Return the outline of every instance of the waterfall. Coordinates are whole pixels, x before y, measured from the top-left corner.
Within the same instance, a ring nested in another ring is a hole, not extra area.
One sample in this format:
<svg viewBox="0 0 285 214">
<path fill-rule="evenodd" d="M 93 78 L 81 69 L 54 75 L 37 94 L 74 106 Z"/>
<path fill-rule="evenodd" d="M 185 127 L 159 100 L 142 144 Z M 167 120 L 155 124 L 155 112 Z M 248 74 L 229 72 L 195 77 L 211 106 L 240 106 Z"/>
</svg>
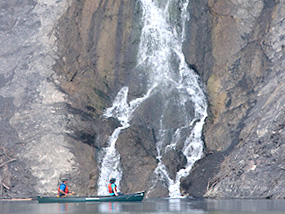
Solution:
<svg viewBox="0 0 285 214">
<path fill-rule="evenodd" d="M 122 129 L 128 128 L 130 126 L 129 122 L 138 106 L 142 105 L 148 101 L 149 96 L 160 96 L 162 101 L 162 111 L 154 117 L 157 132 L 156 135 L 157 140 L 156 147 L 159 162 L 157 167 L 154 172 L 152 184 L 150 191 L 158 186 L 162 182 L 165 187 L 168 188 L 170 197 L 180 197 L 180 178 L 188 175 L 194 163 L 203 156 L 203 143 L 201 139 L 202 128 L 207 114 L 207 104 L 203 86 L 197 74 L 187 66 L 182 50 L 182 46 L 184 39 L 184 35 L 185 23 L 189 17 L 187 9 L 190 0 L 141 0 L 142 9 L 143 14 L 142 18 L 143 26 L 137 60 L 136 71 L 147 78 L 146 91 L 144 96 L 133 100 L 127 103 L 128 87 L 123 87 L 115 99 L 112 107 L 108 108 L 105 112 L 105 117 L 115 117 L 120 121 L 122 126 L 115 130 L 109 141 L 109 147 L 105 149 L 105 155 L 102 161 L 101 172 L 98 184 L 99 188 L 99 193 L 105 193 L 107 184 L 106 178 L 111 174 L 115 175 L 119 183 L 122 176 L 122 170 L 120 167 L 119 155 L 115 148 L 115 143 Z M 186 160 L 186 164 L 177 171 L 174 176 L 169 170 L 164 162 L 165 158 L 172 151 L 175 153 L 182 152 Z M 108 162 L 112 159 L 112 163 Z"/>
<path fill-rule="evenodd" d="M 127 102 L 127 98 L 129 87 L 123 87 L 119 92 L 116 97 L 113 103 L 112 107 L 108 108 L 104 113 L 105 118 L 113 117 L 119 120 L 122 126 L 115 129 L 111 136 L 109 138 L 108 143 L 108 147 L 103 150 L 104 156 L 101 162 L 102 162 L 101 167 L 101 171 L 98 183 L 98 195 L 108 195 L 107 187 L 109 180 L 110 176 L 116 178 L 116 182 L 119 184 L 122 176 L 122 170 L 120 166 L 120 154 L 116 151 L 115 144 L 120 134 L 121 130 L 125 129 L 129 127 L 129 122 L 134 111 L 144 100 L 148 98 L 153 88 L 150 89 L 146 95 L 140 98 L 133 100 L 129 103 Z"/>
</svg>

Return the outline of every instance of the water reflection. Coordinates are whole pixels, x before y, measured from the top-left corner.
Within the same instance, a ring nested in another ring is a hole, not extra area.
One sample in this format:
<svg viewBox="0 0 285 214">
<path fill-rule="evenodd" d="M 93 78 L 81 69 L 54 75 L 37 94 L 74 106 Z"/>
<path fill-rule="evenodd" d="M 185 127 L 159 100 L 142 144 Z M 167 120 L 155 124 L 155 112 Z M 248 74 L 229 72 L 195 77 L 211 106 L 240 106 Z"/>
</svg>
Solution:
<svg viewBox="0 0 285 214">
<path fill-rule="evenodd" d="M 59 210 L 58 208 L 59 212 L 60 213 L 68 213 L 68 203 L 62 203 L 58 204 Z"/>
<path fill-rule="evenodd" d="M 169 199 L 169 210 L 172 211 L 180 211 L 181 209 L 181 200 L 179 199 Z"/>
<path fill-rule="evenodd" d="M 112 213 L 121 212 L 122 210 L 122 203 L 118 202 L 110 202 L 106 203 L 100 203 L 98 207 L 100 212 L 107 213 Z"/>
<path fill-rule="evenodd" d="M 191 211 L 191 214 L 202 214 L 206 213 L 205 210 L 200 207 L 198 207 L 192 206 L 192 203 L 188 203 L 186 202 L 190 200 L 185 199 L 178 198 L 174 199 L 168 199 L 169 209 L 170 212 L 175 212 L 173 213 L 179 212 L 184 210 L 187 211 Z"/>
<path fill-rule="evenodd" d="M 189 199 L 168 199 L 146 200 L 139 202 L 110 202 L 100 203 L 96 202 L 84 203 L 40 204 L 36 201 L 26 202 L 0 202 L 0 214 L 37 214 L 41 213 L 48 214 L 86 214 L 109 213 L 166 213 L 170 214 L 179 213 L 204 214 L 214 214 L 221 213 L 225 214 L 229 213 L 242 214 L 277 214 L 285 213 L 285 200 L 205 200 Z"/>
<path fill-rule="evenodd" d="M 243 200 L 238 199 L 234 200 L 206 200 L 205 202 L 207 205 L 207 210 L 216 210 L 233 211 L 238 210 L 236 211 L 245 212 L 250 212 L 255 213 L 264 212 L 279 211 L 285 213 L 285 201 L 283 200 Z"/>
</svg>

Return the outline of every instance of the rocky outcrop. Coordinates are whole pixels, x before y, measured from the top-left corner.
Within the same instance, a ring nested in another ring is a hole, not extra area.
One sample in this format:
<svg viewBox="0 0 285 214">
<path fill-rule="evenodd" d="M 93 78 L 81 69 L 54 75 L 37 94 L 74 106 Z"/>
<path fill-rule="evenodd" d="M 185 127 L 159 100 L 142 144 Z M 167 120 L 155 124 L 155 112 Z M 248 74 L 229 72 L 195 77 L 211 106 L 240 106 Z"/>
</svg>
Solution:
<svg viewBox="0 0 285 214">
<path fill-rule="evenodd" d="M 204 36 L 205 47 L 211 47 L 211 54 L 206 51 L 197 49 L 196 57 L 189 55 L 188 62 L 195 65 L 207 83 L 210 111 L 204 129 L 204 135 L 206 147 L 208 154 L 205 158 L 197 163 L 188 179 L 184 179 L 183 185 L 185 193 L 192 194 L 198 196 L 240 198 L 284 198 L 284 171 L 283 167 L 284 159 L 281 155 L 284 151 L 284 89 L 284 18 L 283 14 L 285 9 L 283 1 L 221 1 L 204 1 L 202 9 L 195 13 L 193 19 L 201 18 L 203 23 L 209 23 L 208 27 Z M 199 32 L 191 36 L 194 41 L 200 39 Z M 201 63 L 207 55 L 210 60 L 204 61 L 205 65 Z M 203 178 L 203 182 L 199 182 L 196 178 Z M 196 189 L 198 184 L 201 183 L 200 188 Z M 210 41 L 205 40 L 210 37 Z"/>
<path fill-rule="evenodd" d="M 152 148 L 155 148 L 155 142 L 153 138 L 151 130 L 146 128 L 141 125 L 139 127 L 135 126 L 131 128 L 124 130 L 121 134 L 116 144 L 116 148 L 120 154 L 122 167 L 124 171 L 122 180 L 120 184 L 122 192 L 131 192 L 141 190 L 146 190 L 149 188 L 148 184 L 153 171 L 157 165 L 157 159 L 156 161 L 157 152 Z"/>
<path fill-rule="evenodd" d="M 109 0 L 93 1 L 84 1 L 74 2 L 63 17 L 59 21 L 57 32 L 57 37 L 59 41 L 59 49 L 58 53 L 59 57 L 55 66 L 55 70 L 59 76 L 58 80 L 61 90 L 70 97 L 72 108 L 82 113 L 80 121 L 85 120 L 78 128 L 78 120 L 71 119 L 68 124 L 71 131 L 70 136 L 78 140 L 84 141 L 85 135 L 88 139 L 88 144 L 94 147 L 96 156 L 94 160 L 99 160 L 102 149 L 107 146 L 108 139 L 112 133 L 120 124 L 117 120 L 109 118 L 105 119 L 102 111 L 111 106 L 115 96 L 122 87 L 126 85 L 132 84 L 136 85 L 136 80 L 132 79 L 130 70 L 135 66 L 136 58 L 136 54 L 140 32 L 139 20 L 141 13 L 138 2 L 122 0 Z M 124 192 L 132 192 L 140 190 L 145 190 L 151 173 L 157 164 L 154 154 L 150 151 L 154 142 L 151 132 L 144 126 L 137 126 L 136 128 L 124 130 L 115 146 L 120 154 L 120 160 L 124 172 L 122 181 L 120 185 L 120 190 Z M 89 125 L 82 115 L 86 115 L 93 121 L 93 125 Z M 97 191 L 97 179 L 94 187 Z M 97 168 L 99 164 L 98 163 L 92 167 Z"/>
<path fill-rule="evenodd" d="M 94 157 L 94 148 L 86 144 L 81 143 L 81 140 L 70 138 L 69 121 L 77 121 L 79 128 L 84 120 L 86 124 L 90 125 L 90 116 L 73 108 L 67 94 L 62 91 L 59 86 L 57 76 L 52 67 L 55 63 L 56 43 L 55 30 L 55 24 L 70 5 L 65 1 L 58 2 L 53 0 L 41 1 L 24 0 L 24 1 L 5 0 L 0 2 L 1 14 L 1 50 L 0 55 L 2 64 L 1 69 L 1 87 L 0 91 L 1 101 L 1 139 L 0 144 L 1 172 L 0 176 L 1 196 L 32 196 L 45 193 L 56 193 L 59 179 L 65 177 L 74 178 L 72 182 L 75 190 L 80 188 L 81 192 L 89 192 L 90 186 L 94 188 L 94 180 L 97 175 L 96 168 L 92 167 L 97 164 Z M 81 186 L 80 182 L 85 182 L 86 186 Z"/>
<path fill-rule="evenodd" d="M 110 135 L 120 124 L 116 119 L 102 117 L 103 110 L 110 106 L 115 96 L 122 86 L 129 82 L 136 85 L 129 72 L 135 64 L 140 31 L 140 6 L 138 2 L 126 0 L 109 0 L 63 1 L 59 3 L 53 0 L 35 2 L 31 0 L 24 1 L 3 1 L 0 5 L 2 9 L 1 30 L 1 44 L 3 48 L 1 52 L 1 58 L 5 62 L 1 69 L 1 133 L 1 175 L 0 180 L 2 184 L 1 195 L 6 196 L 33 195 L 40 194 L 55 193 L 60 178 L 66 177 L 70 179 L 70 188 L 78 194 L 88 195 L 97 193 L 98 170 L 98 153 L 105 147 Z M 127 170 L 130 166 L 129 159 L 133 155 L 137 156 L 138 167 L 144 165 L 144 170 L 140 169 L 137 174 L 127 175 L 121 189 L 128 191 L 137 191 L 137 188 L 146 189 L 146 184 L 150 173 L 157 164 L 153 153 L 148 151 L 153 143 L 153 134 L 144 127 L 137 127 L 143 130 L 132 130 L 130 140 L 122 135 L 123 144 L 118 143 L 118 148 L 122 153 L 122 164 Z M 138 136 L 143 133 L 143 140 Z"/>
</svg>

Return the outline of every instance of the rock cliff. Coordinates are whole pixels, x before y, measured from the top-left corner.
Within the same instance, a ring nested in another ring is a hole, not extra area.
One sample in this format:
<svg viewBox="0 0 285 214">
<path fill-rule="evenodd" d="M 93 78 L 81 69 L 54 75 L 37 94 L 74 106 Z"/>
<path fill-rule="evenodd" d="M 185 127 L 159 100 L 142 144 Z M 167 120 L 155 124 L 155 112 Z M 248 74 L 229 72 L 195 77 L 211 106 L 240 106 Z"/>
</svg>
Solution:
<svg viewBox="0 0 285 214">
<path fill-rule="evenodd" d="M 204 127 L 204 137 L 207 156 L 196 165 L 188 179 L 184 180 L 185 193 L 201 196 L 212 197 L 247 198 L 284 198 L 284 158 L 282 154 L 284 150 L 284 104 L 285 100 L 284 93 L 284 35 L 285 31 L 284 14 L 285 6 L 284 1 L 230 1 L 217 0 L 213 1 L 193 1 L 192 14 L 192 20 L 198 23 L 190 22 L 190 42 L 185 52 L 191 52 L 187 57 L 189 63 L 195 66 L 207 84 L 209 104 L 209 116 Z M 193 51 L 193 47 L 198 51 Z"/>
<path fill-rule="evenodd" d="M 136 64 L 136 57 L 141 30 L 141 10 L 139 1 L 127 0 L 84 0 L 80 1 L 32 0 L 2 0 L 0 4 L 0 57 L 2 64 L 0 71 L 0 196 L 28 196 L 55 193 L 59 179 L 65 177 L 70 178 L 70 187 L 79 194 L 96 195 L 99 170 L 98 155 L 105 146 L 109 136 L 120 124 L 118 120 L 102 117 L 104 109 L 110 106 L 120 88 L 125 85 L 131 85 L 133 90 L 128 93 L 130 97 L 140 96 L 138 75 L 129 73 Z M 284 138 L 285 102 L 284 87 L 285 4 L 284 0 L 191 0 L 189 6 L 190 18 L 187 24 L 187 34 L 183 49 L 188 63 L 201 77 L 206 84 L 209 103 L 209 115 L 204 126 L 205 157 L 196 163 L 188 177 L 182 179 L 181 190 L 183 194 L 201 197 L 240 198 L 285 198 Z M 143 121 L 139 115 L 132 122 L 132 128 L 124 130 L 120 136 L 116 145 L 121 157 L 121 162 L 124 172 L 120 190 L 130 192 L 149 189 L 152 172 L 157 165 L 155 146 L 156 141 L 155 128 L 152 124 L 152 114 L 160 110 L 158 100 L 153 100 L 145 108 L 150 110 Z M 171 153 L 168 160 L 163 160 L 170 169 L 183 168 L 184 157 Z M 153 193 L 153 197 L 167 196 L 168 190 L 162 186 L 159 190 Z"/>
<path fill-rule="evenodd" d="M 73 177 L 74 187 L 82 182 L 87 184 L 80 187 L 86 192 L 92 190 L 96 173 L 94 154 L 94 148 L 70 137 L 69 120 L 78 120 L 78 127 L 80 127 L 81 117 L 85 118 L 86 122 L 90 124 L 90 117 L 86 116 L 72 108 L 71 101 L 58 84 L 58 75 L 53 68 L 55 62 L 57 50 L 55 33 L 56 29 L 56 23 L 70 5 L 68 1 L 57 2 L 52 0 L 42 1 L 25 0 L 21 1 L 13 0 L 0 2 L 1 14 L 1 72 L 1 88 L 0 92 L 1 102 L 1 139 L 0 144 L 1 172 L 0 176 L 1 196 L 31 196 L 44 193 L 56 193 L 56 187 L 60 179 L 64 177 Z"/>
</svg>

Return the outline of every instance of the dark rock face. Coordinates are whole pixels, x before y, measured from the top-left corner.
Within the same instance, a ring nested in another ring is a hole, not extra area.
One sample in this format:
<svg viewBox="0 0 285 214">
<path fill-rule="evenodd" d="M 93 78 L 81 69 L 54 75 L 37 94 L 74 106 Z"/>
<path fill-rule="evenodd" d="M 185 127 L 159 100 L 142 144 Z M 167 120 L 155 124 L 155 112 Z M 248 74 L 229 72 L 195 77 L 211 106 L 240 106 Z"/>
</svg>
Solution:
<svg viewBox="0 0 285 214">
<path fill-rule="evenodd" d="M 195 64 L 207 83 L 209 97 L 210 111 L 209 116 L 204 127 L 204 134 L 207 150 L 212 152 L 196 165 L 188 179 L 184 180 L 182 186 L 186 194 L 210 197 L 251 198 L 284 198 L 284 171 L 281 166 L 285 159 L 280 156 L 285 151 L 282 145 L 284 139 L 284 79 L 284 22 L 281 13 L 285 11 L 284 5 L 279 1 L 246 1 L 242 3 L 235 1 L 204 1 L 204 8 L 208 8 L 206 14 L 200 11 L 202 20 L 206 18 L 211 25 L 206 32 L 211 38 L 210 42 L 204 40 L 206 46 L 212 46 L 210 61 L 201 67 L 200 62 L 209 52 L 199 51 L 199 59 L 189 56 L 189 64 Z M 199 189 L 195 186 L 198 177 L 204 178 Z M 198 38 L 199 34 L 192 35 L 193 40 Z M 203 69 L 210 67 L 209 72 Z M 217 160 L 217 154 L 222 156 Z M 217 161 L 213 166 L 213 161 Z M 204 171 L 214 171 L 209 173 Z"/>
<path fill-rule="evenodd" d="M 135 85 L 135 79 L 130 76 L 130 70 L 134 67 L 136 58 L 136 53 L 140 31 L 139 25 L 140 13 L 139 3 L 134 1 L 112 0 L 93 1 L 75 1 L 59 21 L 56 33 L 58 40 L 58 58 L 55 68 L 57 75 L 56 79 L 61 90 L 68 95 L 71 101 L 71 109 L 70 114 L 74 115 L 74 112 L 81 112 L 69 121 L 70 137 L 94 147 L 96 155 L 107 145 L 108 139 L 116 128 L 122 125 L 115 119 L 110 118 L 106 119 L 103 115 L 103 110 L 111 106 L 113 99 L 120 89 L 130 81 Z M 156 166 L 155 156 L 149 150 L 153 148 L 154 141 L 152 137 L 152 132 L 147 128 L 141 126 L 131 130 L 126 130 L 121 134 L 116 146 L 121 158 L 121 163 L 124 173 L 122 182 L 119 189 L 125 192 L 132 192 L 140 190 L 145 190 L 150 174 Z M 94 189 L 97 190 L 97 180 L 95 180 Z M 98 163 L 93 166 L 97 171 Z M 97 156 L 94 161 L 101 157 Z"/>
<path fill-rule="evenodd" d="M 213 69 L 212 44 L 211 32 L 212 28 L 212 18 L 209 12 L 210 9 L 207 0 L 191 0 L 188 7 L 189 7 L 190 19 L 186 26 L 186 38 L 185 43 L 183 47 L 184 54 L 187 61 L 190 67 L 194 69 L 202 78 L 204 81 L 208 79 L 211 74 Z"/>
<path fill-rule="evenodd" d="M 187 160 L 182 151 L 174 152 L 176 151 L 170 150 L 169 153 L 168 151 L 164 157 L 162 157 L 162 163 L 167 167 L 171 178 L 175 180 L 176 172 L 185 167 L 184 166 L 186 165 L 187 161 Z"/>
<path fill-rule="evenodd" d="M 121 183 L 121 188 L 122 192 L 129 192 L 143 190 L 147 190 L 149 181 L 153 171 L 157 165 L 156 155 L 157 156 L 155 148 L 155 142 L 151 131 L 142 126 L 132 126 L 132 128 L 127 129 L 122 132 L 116 144 L 116 147 L 121 156 L 121 161 L 122 167 L 124 171 L 123 176 Z"/>
</svg>

